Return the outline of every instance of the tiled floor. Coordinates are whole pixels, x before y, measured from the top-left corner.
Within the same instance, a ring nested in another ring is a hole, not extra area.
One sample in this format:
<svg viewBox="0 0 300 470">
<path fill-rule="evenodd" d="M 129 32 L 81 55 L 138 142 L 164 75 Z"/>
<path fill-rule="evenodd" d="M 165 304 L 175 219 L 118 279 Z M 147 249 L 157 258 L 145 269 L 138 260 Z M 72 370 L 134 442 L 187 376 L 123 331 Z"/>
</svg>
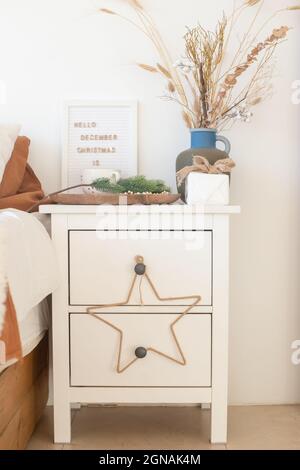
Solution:
<svg viewBox="0 0 300 470">
<path fill-rule="evenodd" d="M 47 408 L 29 444 L 27 449 L 59 449 L 63 450 L 78 449 L 95 449 L 99 450 L 130 449 L 182 450 L 187 449 L 197 450 L 212 449 L 220 450 L 233 449 L 295 449 L 300 450 L 300 406 L 251 406 L 247 407 L 231 407 L 229 411 L 229 436 L 227 446 L 209 446 L 209 425 L 210 411 L 194 407 L 181 408 L 174 407 L 83 407 L 77 411 L 73 411 L 72 422 L 72 445 L 53 445 L 53 427 L 52 408 Z"/>
</svg>

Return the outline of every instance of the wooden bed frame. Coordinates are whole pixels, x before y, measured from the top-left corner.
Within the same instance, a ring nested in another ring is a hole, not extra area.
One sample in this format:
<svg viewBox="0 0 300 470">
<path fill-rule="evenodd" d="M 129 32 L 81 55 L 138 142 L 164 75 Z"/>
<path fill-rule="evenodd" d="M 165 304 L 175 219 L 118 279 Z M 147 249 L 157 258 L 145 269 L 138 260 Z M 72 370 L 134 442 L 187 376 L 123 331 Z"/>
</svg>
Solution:
<svg viewBox="0 0 300 470">
<path fill-rule="evenodd" d="M 46 405 L 48 397 L 48 336 L 46 335 L 33 351 L 22 360 L 4 370 L 0 375 L 0 450 L 24 450 Z"/>
</svg>

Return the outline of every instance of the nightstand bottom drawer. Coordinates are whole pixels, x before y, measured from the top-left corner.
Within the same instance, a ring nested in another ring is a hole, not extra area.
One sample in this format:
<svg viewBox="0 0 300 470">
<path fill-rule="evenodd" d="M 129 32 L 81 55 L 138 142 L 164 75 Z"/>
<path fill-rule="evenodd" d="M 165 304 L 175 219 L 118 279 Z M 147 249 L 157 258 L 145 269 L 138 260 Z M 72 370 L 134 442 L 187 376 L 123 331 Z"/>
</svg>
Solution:
<svg viewBox="0 0 300 470">
<path fill-rule="evenodd" d="M 177 314 L 98 314 L 99 320 L 87 314 L 70 314 L 70 367 L 71 373 L 70 386 L 103 387 L 211 387 L 211 314 L 189 314 L 179 320 L 174 326 L 175 337 L 172 335 L 171 324 L 180 316 Z"/>
</svg>

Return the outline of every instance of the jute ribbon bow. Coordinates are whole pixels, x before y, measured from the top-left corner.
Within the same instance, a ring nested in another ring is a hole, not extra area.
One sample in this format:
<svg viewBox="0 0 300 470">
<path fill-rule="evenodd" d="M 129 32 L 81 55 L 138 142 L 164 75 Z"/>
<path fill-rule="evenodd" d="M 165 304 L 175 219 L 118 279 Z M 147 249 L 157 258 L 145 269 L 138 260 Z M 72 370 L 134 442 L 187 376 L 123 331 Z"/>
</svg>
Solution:
<svg viewBox="0 0 300 470">
<path fill-rule="evenodd" d="M 199 172 L 209 174 L 215 174 L 230 173 L 232 169 L 236 166 L 233 160 L 230 158 L 221 159 L 217 161 L 212 165 L 209 162 L 205 157 L 199 156 L 193 156 L 193 165 L 185 167 L 177 172 L 176 176 L 178 184 L 181 185 L 182 183 L 191 172 Z"/>
</svg>

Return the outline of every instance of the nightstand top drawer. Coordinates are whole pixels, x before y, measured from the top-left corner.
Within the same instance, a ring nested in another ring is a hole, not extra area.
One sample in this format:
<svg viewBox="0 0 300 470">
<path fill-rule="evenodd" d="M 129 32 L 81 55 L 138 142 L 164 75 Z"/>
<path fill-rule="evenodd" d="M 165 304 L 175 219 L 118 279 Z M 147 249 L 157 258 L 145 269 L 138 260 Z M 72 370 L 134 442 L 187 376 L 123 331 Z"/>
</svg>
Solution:
<svg viewBox="0 0 300 470">
<path fill-rule="evenodd" d="M 147 273 L 162 298 L 181 297 L 200 295 L 202 299 L 200 305 L 207 306 L 212 306 L 212 231 L 192 232 L 178 232 L 164 231 L 160 232 L 118 231 L 79 231 L 69 231 L 69 305 L 89 305 L 112 304 L 122 302 L 126 299 L 135 274 L 135 259 L 138 255 L 143 257 Z M 144 305 L 190 305 L 190 300 L 163 301 L 158 300 L 146 279 L 140 278 L 136 280 L 128 305 L 140 305 L 142 300 Z"/>
</svg>

